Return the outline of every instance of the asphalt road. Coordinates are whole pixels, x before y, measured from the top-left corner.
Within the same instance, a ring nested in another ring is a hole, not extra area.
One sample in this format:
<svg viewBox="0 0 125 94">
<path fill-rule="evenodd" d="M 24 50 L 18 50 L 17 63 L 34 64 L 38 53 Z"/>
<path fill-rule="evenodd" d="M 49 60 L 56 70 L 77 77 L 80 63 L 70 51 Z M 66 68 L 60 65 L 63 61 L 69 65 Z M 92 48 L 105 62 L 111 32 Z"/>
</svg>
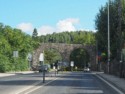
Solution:
<svg viewBox="0 0 125 94">
<path fill-rule="evenodd" d="M 42 82 L 42 74 L 40 73 L 25 74 L 25 75 L 20 74 L 18 75 L 6 77 L 0 77 L 0 94 L 120 94 L 114 90 L 114 89 L 98 78 L 95 74 L 91 73 L 77 72 L 70 72 L 66 73 L 60 73 L 57 78 L 53 77 L 49 77 L 52 75 L 48 74 L 48 78 L 47 76 L 46 79 L 45 83 Z M 53 76 L 55 76 L 54 73 Z"/>
<path fill-rule="evenodd" d="M 19 92 L 20 92 L 32 87 L 32 86 L 36 85 L 41 82 L 42 82 L 42 74 L 40 73 L 32 73 L 28 74 L 18 74 L 14 76 L 2 77 L 0 77 L 0 94 L 19 94 Z"/>
<path fill-rule="evenodd" d="M 109 86 L 104 82 L 101 80 L 96 76 L 95 75 L 95 74 L 90 73 L 76 72 L 72 72 L 74 73 L 70 73 L 55 80 L 51 82 L 44 85 L 45 86 L 40 87 L 35 90 L 32 91 L 34 92 L 26 92 L 29 94 L 120 94 L 117 92 Z"/>
</svg>

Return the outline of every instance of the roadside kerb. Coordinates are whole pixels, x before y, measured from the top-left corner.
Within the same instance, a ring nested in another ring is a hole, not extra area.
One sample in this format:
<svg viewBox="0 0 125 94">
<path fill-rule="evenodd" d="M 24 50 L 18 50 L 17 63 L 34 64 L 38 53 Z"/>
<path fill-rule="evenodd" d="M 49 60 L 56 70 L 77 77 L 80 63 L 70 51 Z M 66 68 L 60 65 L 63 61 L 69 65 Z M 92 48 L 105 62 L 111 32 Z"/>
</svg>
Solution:
<svg viewBox="0 0 125 94">
<path fill-rule="evenodd" d="M 0 77 L 4 77 L 16 75 L 12 73 L 0 73 Z"/>
<path fill-rule="evenodd" d="M 116 77 L 116 76 L 103 73 L 97 73 L 95 74 L 101 77 L 113 85 L 119 89 L 124 92 L 124 94 L 125 94 L 125 81 L 124 79 Z"/>
<path fill-rule="evenodd" d="M 36 73 L 38 71 L 22 71 L 20 72 L 10 72 L 4 73 L 0 73 L 0 77 L 2 77 L 13 76 L 16 75 L 21 74 L 25 74 Z"/>
</svg>

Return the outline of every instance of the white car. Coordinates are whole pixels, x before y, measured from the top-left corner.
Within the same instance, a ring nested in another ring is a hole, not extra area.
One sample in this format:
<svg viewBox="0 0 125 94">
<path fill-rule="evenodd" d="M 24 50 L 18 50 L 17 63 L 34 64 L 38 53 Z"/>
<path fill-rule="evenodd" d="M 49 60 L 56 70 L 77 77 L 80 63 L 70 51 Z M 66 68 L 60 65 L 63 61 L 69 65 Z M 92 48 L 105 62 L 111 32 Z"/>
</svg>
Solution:
<svg viewBox="0 0 125 94">
<path fill-rule="evenodd" d="M 84 70 L 84 72 L 89 72 L 90 70 L 90 68 L 85 67 Z"/>
</svg>

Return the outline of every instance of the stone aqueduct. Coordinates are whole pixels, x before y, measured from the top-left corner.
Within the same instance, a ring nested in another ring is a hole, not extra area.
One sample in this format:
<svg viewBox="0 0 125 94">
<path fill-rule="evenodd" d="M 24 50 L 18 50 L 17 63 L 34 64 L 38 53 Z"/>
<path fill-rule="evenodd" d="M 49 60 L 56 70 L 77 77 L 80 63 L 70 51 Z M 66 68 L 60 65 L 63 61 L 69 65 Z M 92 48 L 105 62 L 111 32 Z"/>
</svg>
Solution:
<svg viewBox="0 0 125 94">
<path fill-rule="evenodd" d="M 70 62 L 70 55 L 73 50 L 80 48 L 85 49 L 88 53 L 90 57 L 90 59 L 91 69 L 94 70 L 96 69 L 96 50 L 94 46 L 88 45 L 76 44 L 72 44 L 58 43 L 42 43 L 39 47 L 39 48 L 34 51 L 33 55 L 32 66 L 36 66 L 37 64 L 38 61 L 39 63 L 39 59 L 40 53 L 41 53 L 46 49 L 55 49 L 60 53 L 62 57 L 62 61 Z"/>
</svg>

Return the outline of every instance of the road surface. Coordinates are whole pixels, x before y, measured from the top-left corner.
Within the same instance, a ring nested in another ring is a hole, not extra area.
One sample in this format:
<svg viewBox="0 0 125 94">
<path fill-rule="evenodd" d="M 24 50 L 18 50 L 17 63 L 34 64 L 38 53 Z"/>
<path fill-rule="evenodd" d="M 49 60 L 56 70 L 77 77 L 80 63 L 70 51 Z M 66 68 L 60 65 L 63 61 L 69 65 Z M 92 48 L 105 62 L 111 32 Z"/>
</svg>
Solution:
<svg viewBox="0 0 125 94">
<path fill-rule="evenodd" d="M 48 83 L 45 85 L 36 89 L 36 90 L 31 91 L 33 92 L 26 92 L 29 94 L 120 94 L 117 92 L 111 87 L 101 80 L 96 76 L 94 75 L 96 74 L 91 73 L 77 72 L 73 72 L 71 73 L 70 73 L 55 80 L 49 83 Z"/>
<path fill-rule="evenodd" d="M 48 78 L 47 76 L 46 79 L 45 83 L 42 82 L 42 74 L 40 73 L 36 73 L 21 75 L 17 75 L 8 77 L 4 77 L 0 78 L 0 94 L 121 94 L 118 92 L 102 80 L 96 76 L 97 75 L 92 73 L 76 72 L 70 72 L 64 73 L 66 72 L 58 74 L 58 77 L 50 77 L 50 74 Z"/>
</svg>

